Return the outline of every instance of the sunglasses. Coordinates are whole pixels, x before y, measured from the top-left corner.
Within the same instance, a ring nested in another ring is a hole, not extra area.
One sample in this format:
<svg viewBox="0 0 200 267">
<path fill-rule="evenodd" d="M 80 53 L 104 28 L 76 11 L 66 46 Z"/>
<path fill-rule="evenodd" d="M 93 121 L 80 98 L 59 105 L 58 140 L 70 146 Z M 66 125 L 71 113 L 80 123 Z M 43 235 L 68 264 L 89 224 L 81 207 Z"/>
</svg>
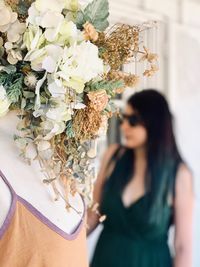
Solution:
<svg viewBox="0 0 200 267">
<path fill-rule="evenodd" d="M 121 114 L 119 120 L 121 125 L 124 121 L 125 119 L 129 124 L 131 127 L 137 126 L 142 124 L 142 120 L 141 119 L 138 115 L 134 114 L 133 115 Z"/>
</svg>

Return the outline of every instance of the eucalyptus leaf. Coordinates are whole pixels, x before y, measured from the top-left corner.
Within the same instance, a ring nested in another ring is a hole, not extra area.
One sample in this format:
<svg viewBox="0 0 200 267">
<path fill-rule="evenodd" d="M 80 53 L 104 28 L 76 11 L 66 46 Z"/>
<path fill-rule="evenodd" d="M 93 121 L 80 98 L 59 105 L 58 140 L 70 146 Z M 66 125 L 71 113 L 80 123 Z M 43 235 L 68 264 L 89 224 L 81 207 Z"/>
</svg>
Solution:
<svg viewBox="0 0 200 267">
<path fill-rule="evenodd" d="M 84 10 L 85 18 L 86 16 L 89 20 L 89 22 L 91 22 L 97 30 L 102 31 L 103 31 L 107 28 L 109 24 L 107 20 L 107 19 L 109 15 L 109 5 L 108 0 L 93 0 L 92 2 L 88 4 Z"/>
<path fill-rule="evenodd" d="M 32 103 L 28 103 L 25 108 L 25 110 L 28 110 L 26 111 L 31 110 L 34 108 L 34 104 Z"/>
<path fill-rule="evenodd" d="M 79 11 L 77 14 L 76 23 L 78 28 L 81 29 L 83 28 L 84 23 L 89 22 L 94 26 L 97 31 L 104 31 L 109 25 L 109 23 L 107 19 L 109 15 L 109 7 L 108 0 L 94 0 L 90 3 L 89 3 L 83 11 Z"/>
<path fill-rule="evenodd" d="M 34 98 L 35 96 L 36 95 L 32 92 L 30 91 L 24 91 L 23 94 L 24 97 L 27 98 Z"/>
<path fill-rule="evenodd" d="M 16 67 L 13 65 L 8 65 L 4 67 L 3 70 L 5 72 L 8 74 L 11 74 L 16 72 Z"/>
</svg>

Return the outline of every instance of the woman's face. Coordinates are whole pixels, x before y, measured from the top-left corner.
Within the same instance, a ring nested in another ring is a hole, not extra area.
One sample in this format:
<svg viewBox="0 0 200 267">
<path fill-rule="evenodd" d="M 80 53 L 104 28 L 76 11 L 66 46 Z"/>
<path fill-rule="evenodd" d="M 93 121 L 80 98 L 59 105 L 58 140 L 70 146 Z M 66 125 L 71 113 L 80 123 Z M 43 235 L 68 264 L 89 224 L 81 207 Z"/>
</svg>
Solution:
<svg viewBox="0 0 200 267">
<path fill-rule="evenodd" d="M 130 148 L 136 149 L 137 148 L 143 147 L 146 145 L 147 139 L 147 131 L 145 127 L 142 124 L 138 124 L 132 127 L 130 123 L 127 118 L 130 116 L 133 115 L 137 115 L 133 108 L 129 105 L 127 105 L 123 114 L 124 114 L 124 118 L 122 122 L 121 127 L 125 140 L 125 145 Z"/>
</svg>

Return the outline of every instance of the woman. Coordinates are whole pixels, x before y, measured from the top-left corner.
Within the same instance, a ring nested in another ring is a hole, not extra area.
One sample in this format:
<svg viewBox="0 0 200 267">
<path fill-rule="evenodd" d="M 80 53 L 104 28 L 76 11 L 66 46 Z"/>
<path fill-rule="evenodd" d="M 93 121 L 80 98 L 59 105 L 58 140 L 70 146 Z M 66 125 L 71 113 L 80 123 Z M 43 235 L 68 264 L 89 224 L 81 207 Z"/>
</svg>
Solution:
<svg viewBox="0 0 200 267">
<path fill-rule="evenodd" d="M 154 90 L 145 90 L 133 95 L 128 101 L 122 120 L 121 129 L 125 139 L 125 145 L 113 145 L 109 147 L 104 156 L 104 160 L 94 189 L 94 201 L 100 203 L 100 211 L 108 217 L 104 223 L 104 228 L 99 239 L 94 255 L 91 266 L 98 267 L 192 267 L 192 221 L 193 201 L 192 178 L 190 171 L 182 159 L 177 148 L 172 127 L 172 116 L 165 98 L 159 93 Z M 169 226 L 175 223 L 175 256 L 173 264 L 167 244 Z M 88 221 L 90 228 L 89 233 L 98 225 L 98 217 L 89 210 L 88 215 Z"/>
</svg>

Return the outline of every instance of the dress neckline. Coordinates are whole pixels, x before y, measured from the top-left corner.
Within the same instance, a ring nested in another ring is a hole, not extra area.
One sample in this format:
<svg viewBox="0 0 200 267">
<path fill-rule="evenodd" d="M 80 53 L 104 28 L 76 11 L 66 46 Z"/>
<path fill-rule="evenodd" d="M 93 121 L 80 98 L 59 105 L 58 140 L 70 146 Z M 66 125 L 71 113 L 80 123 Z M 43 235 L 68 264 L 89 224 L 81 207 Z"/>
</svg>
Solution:
<svg viewBox="0 0 200 267">
<path fill-rule="evenodd" d="M 119 198 L 121 205 L 125 210 L 129 210 L 130 209 L 138 204 L 143 200 L 149 195 L 149 193 L 145 193 L 145 194 L 138 198 L 133 202 L 129 205 L 128 206 L 124 205 L 123 198 L 122 200 L 122 196 L 123 195 L 119 194 Z"/>
<path fill-rule="evenodd" d="M 5 232 L 9 226 L 15 213 L 16 207 L 17 202 L 21 203 L 27 210 L 43 224 L 45 225 L 54 232 L 55 232 L 65 239 L 68 240 L 72 240 L 76 239 L 82 228 L 84 223 L 84 220 L 86 212 L 86 206 L 83 197 L 81 196 L 84 206 L 84 212 L 82 216 L 81 220 L 79 224 L 74 231 L 70 234 L 67 233 L 60 228 L 52 222 L 44 215 L 30 203 L 28 201 L 21 197 L 16 193 L 11 185 L 0 169 L 0 176 L 8 187 L 10 191 L 11 195 L 11 202 L 9 210 L 7 215 L 2 226 L 1 228 L 0 226 L 0 239 L 2 238 Z"/>
</svg>

